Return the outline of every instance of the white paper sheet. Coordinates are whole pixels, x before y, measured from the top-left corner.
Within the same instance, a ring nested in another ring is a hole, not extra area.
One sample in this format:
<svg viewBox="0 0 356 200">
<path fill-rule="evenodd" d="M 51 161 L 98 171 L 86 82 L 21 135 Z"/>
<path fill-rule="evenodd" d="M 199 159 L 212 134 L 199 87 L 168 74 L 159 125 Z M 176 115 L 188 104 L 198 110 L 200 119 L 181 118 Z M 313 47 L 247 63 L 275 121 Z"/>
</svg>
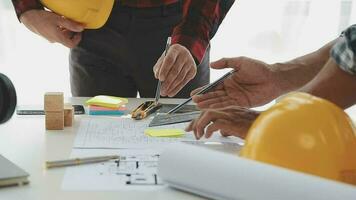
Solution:
<svg viewBox="0 0 356 200">
<path fill-rule="evenodd" d="M 144 131 L 148 127 L 149 121 L 136 121 L 129 118 L 108 118 L 86 118 L 82 119 L 74 144 L 74 148 L 157 148 L 161 149 L 167 145 L 179 141 L 195 141 L 194 135 L 192 133 L 188 133 L 183 137 L 178 138 L 160 137 L 161 138 L 145 136 Z M 226 138 L 220 137 L 220 134 L 215 134 L 210 140 L 202 139 L 206 141 L 215 141 L 219 142 L 223 141 L 227 142 L 236 141 L 236 139 Z M 157 127 L 152 127 L 156 129 L 166 129 L 177 128 L 184 129 L 188 123 L 181 123 L 179 124 L 169 125 Z"/>
<path fill-rule="evenodd" d="M 90 149 L 73 149 L 71 156 L 72 158 L 93 156 L 116 155 L 125 156 L 125 160 L 112 160 L 107 162 L 68 167 L 64 176 L 62 184 L 62 189 L 72 191 L 105 191 L 128 190 L 136 190 L 145 191 L 158 190 L 166 187 L 157 175 L 157 163 L 160 152 L 151 150 L 136 150 Z"/>
<path fill-rule="evenodd" d="M 233 155 L 191 145 L 179 143 L 171 145 L 161 154 L 158 166 L 158 175 L 169 185 L 177 188 L 214 199 L 223 200 L 247 199 L 254 200 L 264 199 L 283 200 L 287 199 L 292 200 L 333 200 L 337 199 L 352 200 L 356 200 L 356 187 L 342 183 L 274 166 L 238 157 L 237 154 Z M 173 174 L 171 168 L 175 168 Z"/>
<path fill-rule="evenodd" d="M 116 155 L 124 156 L 126 158 L 121 161 L 116 160 L 100 163 L 68 167 L 64 176 L 62 184 L 62 190 L 79 191 L 105 191 L 130 190 L 149 191 L 162 189 L 167 187 L 162 180 L 157 174 L 158 162 L 161 152 L 160 150 L 146 149 L 73 149 L 72 151 L 71 158 L 77 158 L 93 156 Z M 212 149 L 230 153 L 239 151 L 238 150 L 242 147 L 235 141 L 208 142 L 198 141 L 188 143 L 197 146 L 203 146 Z M 172 173 L 176 173 L 176 169 L 174 166 L 171 170 Z"/>
</svg>

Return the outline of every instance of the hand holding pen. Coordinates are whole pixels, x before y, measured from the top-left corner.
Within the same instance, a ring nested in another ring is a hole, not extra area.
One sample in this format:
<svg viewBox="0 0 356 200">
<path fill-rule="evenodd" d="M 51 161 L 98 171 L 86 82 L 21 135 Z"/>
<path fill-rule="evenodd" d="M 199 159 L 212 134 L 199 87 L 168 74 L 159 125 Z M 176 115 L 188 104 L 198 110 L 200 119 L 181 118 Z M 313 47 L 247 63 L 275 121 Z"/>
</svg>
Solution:
<svg viewBox="0 0 356 200">
<path fill-rule="evenodd" d="M 198 88 L 192 92 L 193 100 L 200 109 L 213 108 L 222 108 L 235 105 L 235 106 L 248 107 L 255 107 L 263 105 L 271 101 L 285 92 L 281 90 L 287 86 L 281 84 L 287 82 L 279 77 L 281 73 L 275 70 L 273 65 L 270 65 L 261 61 L 245 57 L 237 57 L 235 58 L 225 58 L 211 63 L 211 68 L 215 69 L 219 69 L 231 68 L 237 71 L 236 72 L 212 90 L 204 94 L 196 95 L 202 88 Z"/>
<path fill-rule="evenodd" d="M 166 55 L 164 52 L 155 65 L 153 69 L 156 78 L 162 82 L 162 86 L 160 94 L 163 96 L 167 96 L 172 97 L 176 95 L 188 82 L 194 78 L 197 72 L 197 67 L 195 63 L 194 59 L 189 50 L 185 47 L 179 44 L 174 44 L 169 47 Z"/>
<path fill-rule="evenodd" d="M 210 91 L 216 87 L 220 84 L 223 83 L 224 80 L 233 75 L 236 71 L 237 70 L 231 70 L 231 71 L 227 73 L 223 76 L 221 77 L 217 80 L 212 83 L 209 84 L 204 86 L 198 91 L 196 93 L 186 100 L 169 111 L 167 114 L 172 114 L 176 112 L 182 108 L 183 106 L 187 104 L 191 101 L 192 101 L 193 97 L 197 95 L 204 94 Z"/>
<path fill-rule="evenodd" d="M 161 95 L 161 91 L 162 83 L 160 79 L 158 79 L 158 82 L 156 90 L 155 99 L 155 103 L 156 105 L 160 102 L 159 101 Z M 168 37 L 164 53 L 163 52 L 164 57 L 166 57 L 170 47 L 171 43 L 171 37 Z M 157 78 L 156 72 L 154 67 L 154 70 L 156 78 Z"/>
</svg>

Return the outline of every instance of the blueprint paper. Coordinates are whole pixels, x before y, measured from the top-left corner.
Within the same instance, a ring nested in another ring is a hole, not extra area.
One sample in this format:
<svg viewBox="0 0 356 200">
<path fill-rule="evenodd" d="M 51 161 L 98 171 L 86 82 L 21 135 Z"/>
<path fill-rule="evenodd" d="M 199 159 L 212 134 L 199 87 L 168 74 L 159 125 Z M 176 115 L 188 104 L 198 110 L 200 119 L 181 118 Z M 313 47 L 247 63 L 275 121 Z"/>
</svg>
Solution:
<svg viewBox="0 0 356 200">
<path fill-rule="evenodd" d="M 95 156 L 114 155 L 119 155 L 126 158 L 119 160 L 117 159 L 105 162 L 82 165 L 77 166 L 67 167 L 62 184 L 62 189 L 69 191 L 105 191 L 132 190 L 149 191 L 162 189 L 166 187 L 162 180 L 157 175 L 157 162 L 159 158 L 159 152 L 151 150 L 134 150 L 100 149 L 73 149 L 71 156 L 71 158 Z"/>
</svg>

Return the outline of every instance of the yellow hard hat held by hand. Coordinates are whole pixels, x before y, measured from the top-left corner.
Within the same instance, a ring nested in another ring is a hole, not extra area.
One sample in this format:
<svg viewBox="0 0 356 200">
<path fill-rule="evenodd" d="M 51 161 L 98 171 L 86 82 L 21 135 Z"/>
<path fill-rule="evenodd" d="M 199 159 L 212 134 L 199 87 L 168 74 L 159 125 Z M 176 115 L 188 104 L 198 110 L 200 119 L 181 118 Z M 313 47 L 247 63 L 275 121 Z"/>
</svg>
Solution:
<svg viewBox="0 0 356 200">
<path fill-rule="evenodd" d="M 60 15 L 77 22 L 84 24 L 87 29 L 97 29 L 101 27 L 105 24 L 109 17 L 111 13 L 115 0 L 41 0 L 41 3 L 47 8 Z"/>
<path fill-rule="evenodd" d="M 241 156 L 247 158 L 315 175 L 334 180 L 356 185 L 356 141 L 355 128 L 351 120 L 345 112 L 334 104 L 326 100 L 304 93 L 292 93 L 285 96 L 273 106 L 258 117 L 249 130 L 244 146 L 240 153 Z"/>
</svg>

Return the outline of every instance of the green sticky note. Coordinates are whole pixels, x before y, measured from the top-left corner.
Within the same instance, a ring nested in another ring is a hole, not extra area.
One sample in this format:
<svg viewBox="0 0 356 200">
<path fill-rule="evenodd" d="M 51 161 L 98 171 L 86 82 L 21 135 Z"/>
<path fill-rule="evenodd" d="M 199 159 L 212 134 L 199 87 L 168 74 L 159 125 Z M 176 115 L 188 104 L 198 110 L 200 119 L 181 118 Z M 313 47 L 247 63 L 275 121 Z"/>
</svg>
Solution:
<svg viewBox="0 0 356 200">
<path fill-rule="evenodd" d="M 87 101 L 86 102 L 87 105 L 92 105 L 104 107 L 111 108 L 118 108 L 128 103 L 128 100 L 125 98 L 110 96 L 103 95 L 99 95 L 92 98 Z"/>
<path fill-rule="evenodd" d="M 181 129 L 147 129 L 143 132 L 147 135 L 153 137 L 181 137 L 185 135 L 185 132 Z"/>
</svg>

